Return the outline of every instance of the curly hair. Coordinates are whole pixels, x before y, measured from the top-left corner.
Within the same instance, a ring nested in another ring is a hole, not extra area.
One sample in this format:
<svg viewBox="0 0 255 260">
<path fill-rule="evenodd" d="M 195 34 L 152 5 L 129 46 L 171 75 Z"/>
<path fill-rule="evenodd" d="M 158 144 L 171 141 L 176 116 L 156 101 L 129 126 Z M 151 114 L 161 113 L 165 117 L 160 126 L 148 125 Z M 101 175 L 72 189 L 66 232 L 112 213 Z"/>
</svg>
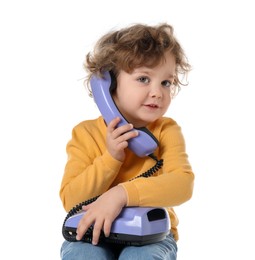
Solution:
<svg viewBox="0 0 255 260">
<path fill-rule="evenodd" d="M 97 74 L 98 76 L 102 76 L 102 72 L 107 71 L 112 71 L 117 76 L 120 70 L 124 70 L 125 72 L 130 73 L 135 69 L 143 66 L 152 68 L 156 66 L 164 60 L 165 54 L 166 52 L 170 52 L 175 57 L 176 67 L 176 75 L 175 84 L 180 90 L 180 85 L 185 85 L 180 78 L 180 74 L 186 78 L 191 68 L 183 49 L 174 35 L 174 30 L 172 26 L 165 23 L 163 23 L 156 26 L 150 26 L 142 24 L 137 24 L 115 31 L 111 31 L 99 39 L 94 48 L 93 52 L 90 52 L 86 55 L 86 59 L 84 63 L 84 68 L 88 73 L 87 79 L 84 81 L 88 83 L 92 75 L 93 74 Z M 88 84 L 88 88 L 91 94 L 91 91 Z"/>
</svg>

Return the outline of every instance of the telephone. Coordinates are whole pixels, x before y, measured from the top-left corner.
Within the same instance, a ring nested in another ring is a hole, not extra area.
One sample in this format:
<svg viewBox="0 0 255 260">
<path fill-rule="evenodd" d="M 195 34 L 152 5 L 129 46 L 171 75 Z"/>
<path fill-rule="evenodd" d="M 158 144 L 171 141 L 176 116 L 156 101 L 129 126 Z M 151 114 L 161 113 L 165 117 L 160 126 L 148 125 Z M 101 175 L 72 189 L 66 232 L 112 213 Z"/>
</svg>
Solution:
<svg viewBox="0 0 255 260">
<path fill-rule="evenodd" d="M 121 118 L 119 126 L 129 123 L 127 121 L 118 109 L 111 95 L 110 91 L 114 86 L 112 85 L 116 84 L 116 79 L 112 72 L 105 71 L 102 78 L 95 75 L 93 75 L 90 81 L 91 88 L 94 99 L 100 111 L 103 116 L 106 123 L 107 124 L 117 116 Z M 158 146 L 158 141 L 152 133 L 146 128 L 142 127 L 143 128 L 135 128 L 139 133 L 138 137 L 133 138 L 128 141 L 128 146 L 134 153 L 140 157 L 143 157 L 152 154 Z"/>
<path fill-rule="evenodd" d="M 121 212 L 112 224 L 111 232 L 108 238 L 104 236 L 103 232 L 101 232 L 100 241 L 117 244 L 139 246 L 153 243 L 158 242 L 164 239 L 169 232 L 170 227 L 170 223 L 167 211 L 163 208 L 137 207 L 125 207 Z M 68 218 L 65 224 L 64 234 L 66 239 L 71 242 L 75 242 L 76 230 L 78 224 L 83 215 L 87 213 L 84 211 L 82 211 Z M 92 235 L 93 227 L 91 227 L 82 238 L 82 241 L 90 243 L 92 242 Z"/>
<path fill-rule="evenodd" d="M 106 242 L 130 245 L 142 245 L 157 242 L 163 240 L 169 232 L 169 217 L 167 211 L 163 208 L 129 207 L 125 207 L 112 224 L 110 236 L 106 238 L 102 232 L 100 239 Z M 121 118 L 119 125 L 127 124 L 127 121 L 118 109 L 111 95 L 111 89 L 116 87 L 116 80 L 112 72 L 104 72 L 103 78 L 93 75 L 90 82 L 93 96 L 96 103 L 106 123 L 107 124 L 117 116 Z M 158 160 L 153 153 L 158 145 L 158 141 L 148 129 L 144 127 L 135 129 L 140 132 L 137 137 L 130 139 L 128 147 L 139 157 L 149 156 L 156 161 L 155 165 L 147 171 L 135 177 L 131 180 L 142 177 L 148 178 L 161 168 L 163 164 L 163 160 Z M 77 241 L 76 238 L 76 228 L 81 218 L 86 212 L 82 210 L 82 206 L 87 205 L 95 201 L 100 196 L 96 196 L 73 207 L 68 213 L 64 221 L 62 228 L 63 237 L 68 241 L 73 242 Z M 92 236 L 93 226 L 91 226 L 82 239 L 85 242 L 92 243 Z"/>
</svg>

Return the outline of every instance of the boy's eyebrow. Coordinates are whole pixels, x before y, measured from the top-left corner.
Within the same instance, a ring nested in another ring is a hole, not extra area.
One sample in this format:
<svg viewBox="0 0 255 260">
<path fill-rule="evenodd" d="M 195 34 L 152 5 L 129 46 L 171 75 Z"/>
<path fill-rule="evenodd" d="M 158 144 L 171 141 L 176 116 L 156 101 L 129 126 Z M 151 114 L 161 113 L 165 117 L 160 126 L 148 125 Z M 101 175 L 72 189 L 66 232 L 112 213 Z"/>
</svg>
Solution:
<svg viewBox="0 0 255 260">
<path fill-rule="evenodd" d="M 176 78 L 176 74 L 174 74 L 170 73 L 167 77 L 167 78 L 175 80 Z"/>
<path fill-rule="evenodd" d="M 141 68 L 137 69 L 134 69 L 133 72 L 135 74 L 144 74 L 142 73 L 146 74 L 149 74 L 154 71 L 152 70 L 154 69 L 146 68 Z M 167 77 L 167 78 L 176 79 L 177 77 L 175 73 L 174 74 L 170 72 Z"/>
<path fill-rule="evenodd" d="M 169 78 L 175 78 L 177 76 L 174 74 L 170 73 L 169 76 Z"/>
<path fill-rule="evenodd" d="M 135 69 L 134 68 L 133 73 L 144 73 L 149 74 L 151 70 L 152 71 L 154 71 L 148 68 L 138 68 L 140 69 Z"/>
</svg>

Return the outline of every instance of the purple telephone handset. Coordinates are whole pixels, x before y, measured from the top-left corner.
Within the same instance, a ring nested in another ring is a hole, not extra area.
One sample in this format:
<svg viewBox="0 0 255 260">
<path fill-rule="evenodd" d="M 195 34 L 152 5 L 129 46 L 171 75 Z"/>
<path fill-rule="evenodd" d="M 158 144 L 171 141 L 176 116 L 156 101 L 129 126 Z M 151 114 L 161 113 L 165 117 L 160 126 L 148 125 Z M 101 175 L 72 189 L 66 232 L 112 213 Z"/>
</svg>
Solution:
<svg viewBox="0 0 255 260">
<path fill-rule="evenodd" d="M 93 96 L 96 103 L 107 125 L 117 116 L 121 118 L 119 126 L 129 123 L 127 121 L 120 112 L 116 106 L 114 101 L 112 98 L 110 91 L 111 85 L 113 81 L 112 78 L 113 77 L 109 72 L 105 72 L 102 78 L 97 76 L 93 75 L 90 81 Z M 144 127 L 145 128 L 135 128 L 135 130 L 139 131 L 139 135 L 136 137 L 129 140 L 128 146 L 134 153 L 140 157 L 143 157 L 148 155 L 153 154 L 158 145 L 158 141 L 157 140 L 148 129 Z"/>
</svg>

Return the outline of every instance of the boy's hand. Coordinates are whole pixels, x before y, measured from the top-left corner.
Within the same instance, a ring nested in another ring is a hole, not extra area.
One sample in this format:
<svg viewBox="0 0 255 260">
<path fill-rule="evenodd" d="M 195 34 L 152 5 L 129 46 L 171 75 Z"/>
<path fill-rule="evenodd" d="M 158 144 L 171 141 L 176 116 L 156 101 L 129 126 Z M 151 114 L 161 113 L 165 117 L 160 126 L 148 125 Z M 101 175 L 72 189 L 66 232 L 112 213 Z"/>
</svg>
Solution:
<svg viewBox="0 0 255 260">
<path fill-rule="evenodd" d="M 123 162 L 125 158 L 125 151 L 124 151 L 128 146 L 128 140 L 137 136 L 138 135 L 138 131 L 129 131 L 133 129 L 133 125 L 132 124 L 128 124 L 118 127 L 117 126 L 121 119 L 118 117 L 114 118 L 109 124 L 107 128 L 106 144 L 109 152 L 115 159 Z"/>
<path fill-rule="evenodd" d="M 88 205 L 83 207 L 83 210 L 86 210 L 86 214 L 82 218 L 79 223 L 77 229 L 77 234 L 76 239 L 80 241 L 90 226 L 94 224 L 93 231 L 93 235 L 92 244 L 96 245 L 98 242 L 102 229 L 106 237 L 109 236 L 111 228 L 112 223 L 119 214 L 124 206 L 126 206 L 127 200 L 127 196 L 125 191 L 122 186 L 116 186 L 106 192 L 102 195 L 94 202 Z"/>
</svg>

